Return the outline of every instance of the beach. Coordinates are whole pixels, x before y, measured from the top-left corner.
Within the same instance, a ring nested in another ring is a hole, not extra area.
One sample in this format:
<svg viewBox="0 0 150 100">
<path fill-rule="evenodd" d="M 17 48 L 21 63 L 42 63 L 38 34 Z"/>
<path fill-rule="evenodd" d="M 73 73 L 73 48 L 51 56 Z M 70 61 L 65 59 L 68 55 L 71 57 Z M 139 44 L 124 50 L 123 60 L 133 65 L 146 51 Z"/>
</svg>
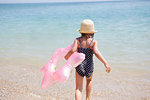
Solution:
<svg viewBox="0 0 150 100">
<path fill-rule="evenodd" d="M 24 100 L 28 99 L 33 100 L 74 100 L 75 80 L 74 69 L 68 81 L 62 84 L 58 83 L 57 83 L 50 87 L 44 90 L 40 87 L 42 76 L 37 67 L 25 66 L 17 66 L 7 65 L 9 66 L 1 67 L 1 68 L 0 91 L 1 100 L 20 100 L 18 99 Z M 130 69 L 130 70 L 125 68 L 123 69 L 116 68 L 112 68 L 112 72 L 108 74 L 105 71 L 105 69 L 100 69 L 95 71 L 93 79 L 93 89 L 91 95 L 91 99 L 94 100 L 127 100 L 125 99 L 132 100 L 149 100 L 150 98 L 149 94 L 150 92 L 150 88 L 149 71 Z M 83 99 L 85 99 L 85 86 L 83 89 Z M 85 79 L 84 81 L 84 87 L 85 85 Z"/>
<path fill-rule="evenodd" d="M 95 29 L 99 31 L 95 34 L 94 39 L 98 40 L 99 44 L 98 46 L 100 51 L 110 65 L 112 69 L 110 73 L 106 73 L 104 66 L 94 55 L 94 67 L 93 84 L 91 96 L 91 100 L 150 100 L 150 49 L 150 12 L 150 1 L 134 1 L 114 1 L 92 2 L 64 3 L 47 3 L 13 4 L 0 4 L 0 74 L 0 100 L 71 100 L 75 100 L 75 68 L 71 73 L 69 78 L 64 84 L 57 83 L 46 89 L 41 89 L 41 84 L 43 76 L 40 72 L 41 68 L 49 61 L 52 55 L 57 48 L 64 48 L 73 43 L 74 39 L 81 35 L 76 31 L 80 28 L 80 24 L 83 19 L 92 19 L 95 24 Z M 83 100 L 86 98 L 86 89 L 85 91 L 86 82 L 84 79 Z M 65 62 L 64 59 L 57 67 L 58 70 Z"/>
</svg>

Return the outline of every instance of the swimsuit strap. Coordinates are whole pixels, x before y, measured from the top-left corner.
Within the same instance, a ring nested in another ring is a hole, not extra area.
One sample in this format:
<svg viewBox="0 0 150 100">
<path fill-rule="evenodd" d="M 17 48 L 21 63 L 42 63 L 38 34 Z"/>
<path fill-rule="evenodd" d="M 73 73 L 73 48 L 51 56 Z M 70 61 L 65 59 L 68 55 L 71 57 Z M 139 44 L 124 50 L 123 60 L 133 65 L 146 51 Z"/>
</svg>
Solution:
<svg viewBox="0 0 150 100">
<path fill-rule="evenodd" d="M 82 48 L 80 38 L 79 39 L 80 48 Z"/>
<path fill-rule="evenodd" d="M 90 49 L 92 43 L 94 39 L 92 37 L 92 40 L 89 46 Z"/>
<path fill-rule="evenodd" d="M 89 48 L 90 48 L 92 43 L 94 39 L 92 37 L 92 41 L 90 43 Z M 81 48 L 82 48 L 80 38 L 77 39 L 79 39 L 80 47 Z"/>
</svg>

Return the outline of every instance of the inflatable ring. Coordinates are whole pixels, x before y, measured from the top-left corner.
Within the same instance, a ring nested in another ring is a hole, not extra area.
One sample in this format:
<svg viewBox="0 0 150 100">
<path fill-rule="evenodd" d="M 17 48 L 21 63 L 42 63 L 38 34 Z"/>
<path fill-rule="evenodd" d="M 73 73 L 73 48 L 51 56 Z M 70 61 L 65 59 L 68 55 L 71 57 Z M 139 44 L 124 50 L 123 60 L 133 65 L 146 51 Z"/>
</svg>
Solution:
<svg viewBox="0 0 150 100">
<path fill-rule="evenodd" d="M 45 89 L 46 88 L 49 86 L 50 86 L 58 81 L 58 82 L 63 83 L 67 80 L 68 80 L 70 73 L 73 68 L 78 66 L 85 58 L 85 54 L 76 52 L 73 53 L 65 63 L 64 65 L 57 70 L 56 69 L 57 64 L 63 59 L 66 54 L 70 51 L 73 46 L 73 44 L 65 48 L 58 48 L 55 52 L 52 57 L 42 68 L 40 72 L 44 75 L 44 77 L 41 84 L 41 88 Z"/>
</svg>

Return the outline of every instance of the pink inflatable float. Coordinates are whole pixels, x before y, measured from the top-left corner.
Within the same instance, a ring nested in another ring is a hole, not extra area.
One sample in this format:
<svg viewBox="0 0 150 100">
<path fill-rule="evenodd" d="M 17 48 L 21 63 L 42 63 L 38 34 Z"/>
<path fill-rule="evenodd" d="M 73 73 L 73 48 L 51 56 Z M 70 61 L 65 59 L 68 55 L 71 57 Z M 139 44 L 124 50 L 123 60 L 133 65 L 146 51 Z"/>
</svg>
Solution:
<svg viewBox="0 0 150 100">
<path fill-rule="evenodd" d="M 61 61 L 68 52 L 72 48 L 73 44 L 65 48 L 58 48 L 55 52 L 52 57 L 42 68 L 40 72 L 44 75 L 44 77 L 42 81 L 41 88 L 43 88 L 44 89 L 58 81 L 58 82 L 63 83 L 68 79 L 71 71 L 74 67 L 76 67 L 85 59 L 85 55 L 82 53 L 76 53 L 78 52 L 73 53 L 62 67 L 57 70 L 56 69 L 57 64 Z"/>
</svg>

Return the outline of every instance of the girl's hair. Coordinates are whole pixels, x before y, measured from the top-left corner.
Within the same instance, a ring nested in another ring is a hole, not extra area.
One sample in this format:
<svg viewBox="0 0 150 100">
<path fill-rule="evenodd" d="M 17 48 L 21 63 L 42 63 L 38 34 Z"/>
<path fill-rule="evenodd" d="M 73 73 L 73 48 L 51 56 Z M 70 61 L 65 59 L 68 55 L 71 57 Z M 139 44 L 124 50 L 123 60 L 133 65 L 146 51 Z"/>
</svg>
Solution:
<svg viewBox="0 0 150 100">
<path fill-rule="evenodd" d="M 82 38 L 83 37 L 92 38 L 94 37 L 94 33 L 92 34 L 85 33 L 81 33 Z"/>
</svg>

